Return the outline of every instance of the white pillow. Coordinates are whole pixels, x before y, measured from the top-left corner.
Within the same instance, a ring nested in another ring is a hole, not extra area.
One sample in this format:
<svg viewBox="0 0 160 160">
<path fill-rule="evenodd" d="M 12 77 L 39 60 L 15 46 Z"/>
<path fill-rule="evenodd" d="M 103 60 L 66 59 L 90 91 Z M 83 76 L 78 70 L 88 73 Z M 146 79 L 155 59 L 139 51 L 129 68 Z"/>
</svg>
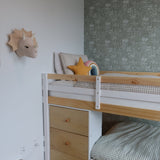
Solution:
<svg viewBox="0 0 160 160">
<path fill-rule="evenodd" d="M 64 74 L 63 71 L 61 61 L 59 55 L 59 53 L 54 53 L 54 62 L 55 70 L 56 74 Z"/>
<path fill-rule="evenodd" d="M 73 74 L 71 75 L 75 74 L 70 70 L 67 68 L 67 66 L 72 65 L 76 65 L 78 63 L 80 56 L 83 60 L 83 62 L 84 62 L 88 61 L 88 57 L 85 55 L 81 55 L 71 54 L 65 53 L 61 53 L 59 54 L 62 64 L 62 66 L 64 74 Z"/>
</svg>

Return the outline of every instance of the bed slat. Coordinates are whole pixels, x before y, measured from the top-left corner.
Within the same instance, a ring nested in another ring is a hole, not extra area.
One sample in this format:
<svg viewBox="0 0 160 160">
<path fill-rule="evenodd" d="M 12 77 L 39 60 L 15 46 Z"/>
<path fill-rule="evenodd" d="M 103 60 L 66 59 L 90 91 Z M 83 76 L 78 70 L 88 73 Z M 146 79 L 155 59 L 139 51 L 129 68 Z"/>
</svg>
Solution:
<svg viewBox="0 0 160 160">
<path fill-rule="evenodd" d="M 48 79 L 63 80 L 77 81 L 88 82 L 95 82 L 96 80 L 96 76 L 88 76 L 74 75 L 69 75 L 55 74 L 48 74 Z"/>
<path fill-rule="evenodd" d="M 120 84 L 124 84 L 137 85 L 153 86 L 160 86 L 160 79 L 158 78 L 141 78 L 137 77 L 139 78 L 127 77 L 117 77 L 113 76 L 115 77 L 107 76 L 102 76 L 102 78 L 101 82 L 104 83 Z"/>
<path fill-rule="evenodd" d="M 160 78 L 160 73 L 158 72 L 133 72 L 119 71 L 100 71 L 100 74 L 111 73 L 118 73 L 122 74 L 135 75 L 144 75 L 155 76 L 159 76 Z"/>
</svg>

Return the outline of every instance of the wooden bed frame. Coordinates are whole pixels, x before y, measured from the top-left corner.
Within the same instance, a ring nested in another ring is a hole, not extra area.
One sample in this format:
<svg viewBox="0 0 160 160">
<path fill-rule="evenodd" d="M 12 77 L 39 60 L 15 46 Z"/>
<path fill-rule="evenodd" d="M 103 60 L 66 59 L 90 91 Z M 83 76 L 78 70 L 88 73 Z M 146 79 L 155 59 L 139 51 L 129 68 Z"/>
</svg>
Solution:
<svg viewBox="0 0 160 160">
<path fill-rule="evenodd" d="M 45 151 L 47 152 L 45 155 L 45 160 L 50 160 L 50 156 L 48 152 L 49 150 L 50 139 L 49 138 L 49 104 L 59 106 L 63 106 L 71 108 L 76 108 L 81 110 L 85 110 L 108 113 L 133 117 L 152 120 L 160 121 L 160 95 L 153 94 L 135 93 L 126 93 L 119 91 L 118 92 L 101 90 L 101 83 L 129 84 L 134 85 L 155 86 L 160 87 L 160 78 L 128 77 L 94 76 L 87 76 L 69 75 L 47 74 L 42 74 L 42 81 L 43 99 L 44 121 L 44 131 Z M 79 81 L 88 82 L 96 82 L 96 89 L 80 88 L 78 89 L 74 87 L 64 87 L 50 86 L 48 82 L 50 79 L 55 80 Z M 141 75 L 160 76 L 160 73 L 144 72 L 121 72 L 101 71 L 101 73 L 119 73 L 131 75 Z M 54 91 L 56 96 L 49 96 L 47 91 Z"/>
</svg>

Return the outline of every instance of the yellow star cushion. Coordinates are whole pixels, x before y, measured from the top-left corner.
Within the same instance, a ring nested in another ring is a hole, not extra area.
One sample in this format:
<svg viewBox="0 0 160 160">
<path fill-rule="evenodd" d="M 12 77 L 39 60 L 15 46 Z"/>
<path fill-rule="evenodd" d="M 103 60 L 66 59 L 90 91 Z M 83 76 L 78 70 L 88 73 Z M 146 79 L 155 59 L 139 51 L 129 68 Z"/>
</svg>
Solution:
<svg viewBox="0 0 160 160">
<path fill-rule="evenodd" d="M 74 72 L 76 76 L 77 75 L 89 75 L 89 71 L 91 70 L 91 67 L 85 66 L 81 57 L 79 59 L 79 63 L 78 61 L 77 65 L 71 65 L 66 67 L 68 68 Z"/>
</svg>

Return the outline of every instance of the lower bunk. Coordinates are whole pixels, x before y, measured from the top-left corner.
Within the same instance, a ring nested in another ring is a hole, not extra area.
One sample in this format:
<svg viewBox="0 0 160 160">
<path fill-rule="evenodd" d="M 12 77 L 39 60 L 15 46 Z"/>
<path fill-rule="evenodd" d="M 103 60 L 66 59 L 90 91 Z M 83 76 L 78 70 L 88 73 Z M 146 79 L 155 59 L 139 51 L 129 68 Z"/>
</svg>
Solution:
<svg viewBox="0 0 160 160">
<path fill-rule="evenodd" d="M 152 125 L 140 122 L 122 122 L 113 126 L 106 134 L 99 138 L 99 139 L 94 145 L 91 152 L 91 160 L 159 160 L 160 158 L 160 128 Z"/>
<path fill-rule="evenodd" d="M 104 113 L 103 118 L 101 112 L 84 110 L 80 110 L 72 107 L 49 105 L 50 117 L 50 152 L 51 156 L 50 160 L 160 160 L 160 123 L 157 121 L 152 121 L 121 116 L 108 114 L 106 116 Z M 108 118 L 105 121 L 105 116 Z M 102 135 L 102 130 L 104 131 Z"/>
</svg>

